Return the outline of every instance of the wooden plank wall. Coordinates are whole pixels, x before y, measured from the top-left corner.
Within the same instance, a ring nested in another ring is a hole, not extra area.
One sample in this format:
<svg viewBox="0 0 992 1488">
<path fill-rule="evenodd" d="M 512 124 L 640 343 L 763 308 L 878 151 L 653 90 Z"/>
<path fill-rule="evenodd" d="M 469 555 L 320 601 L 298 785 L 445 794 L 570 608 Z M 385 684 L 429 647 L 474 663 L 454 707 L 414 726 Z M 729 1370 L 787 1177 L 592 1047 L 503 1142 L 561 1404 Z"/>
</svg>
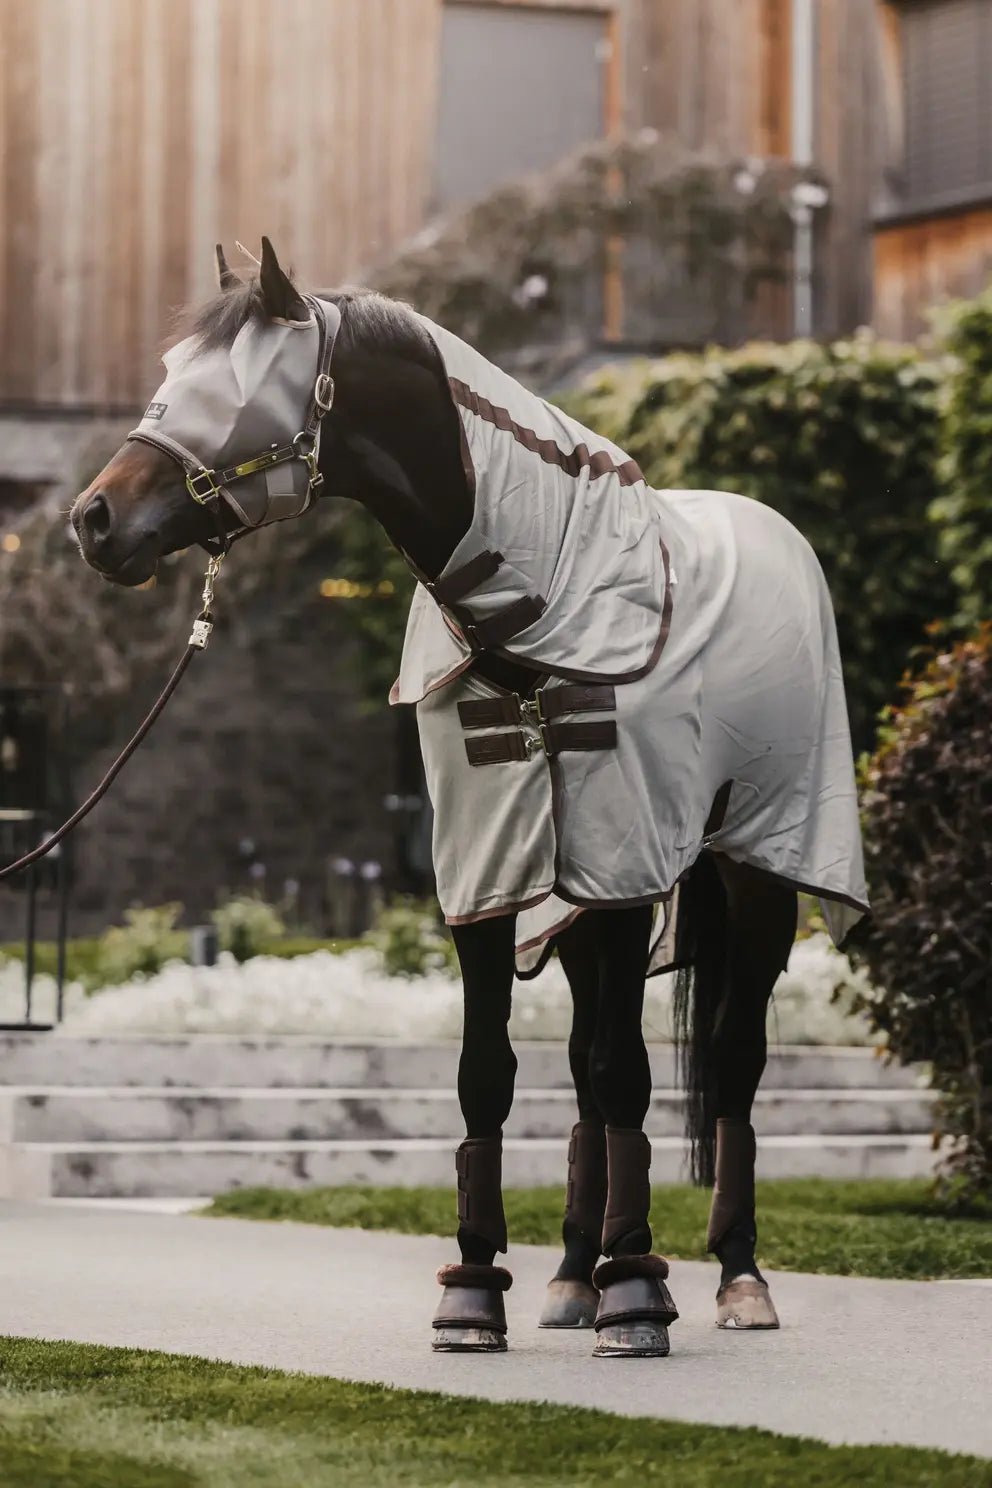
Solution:
<svg viewBox="0 0 992 1488">
<path fill-rule="evenodd" d="M 874 246 L 875 325 L 881 335 L 904 342 L 915 339 L 927 330 L 926 309 L 948 298 L 969 297 L 985 289 L 992 278 L 992 208 L 985 207 L 923 221 L 891 226 L 876 231 Z"/>
<path fill-rule="evenodd" d="M 211 289 L 213 242 L 256 244 L 263 231 L 310 283 L 340 280 L 417 228 L 422 221 L 433 142 L 440 0 L 0 0 L 0 400 L 11 403 L 113 407 L 139 404 L 155 380 L 157 348 L 175 307 Z"/>
</svg>

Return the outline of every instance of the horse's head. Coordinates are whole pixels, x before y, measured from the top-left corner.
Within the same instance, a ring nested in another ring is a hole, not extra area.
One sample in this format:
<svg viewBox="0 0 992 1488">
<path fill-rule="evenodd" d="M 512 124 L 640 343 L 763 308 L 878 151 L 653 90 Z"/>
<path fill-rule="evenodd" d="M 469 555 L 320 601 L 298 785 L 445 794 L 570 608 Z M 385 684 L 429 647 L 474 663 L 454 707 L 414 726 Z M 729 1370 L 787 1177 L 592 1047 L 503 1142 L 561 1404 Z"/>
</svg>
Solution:
<svg viewBox="0 0 992 1488">
<path fill-rule="evenodd" d="M 305 511 L 318 486 L 317 455 L 321 417 L 328 409 L 333 388 L 328 371 L 340 315 L 332 303 L 300 295 L 279 265 L 268 239 L 264 239 L 259 278 L 245 284 L 227 268 L 221 249 L 217 250 L 220 294 L 194 317 L 191 334 L 165 353 L 166 378 L 122 448 L 74 503 L 71 518 L 85 560 L 109 580 L 131 587 L 150 579 L 163 555 L 198 543 L 213 552 L 225 550 L 232 536 Z"/>
</svg>

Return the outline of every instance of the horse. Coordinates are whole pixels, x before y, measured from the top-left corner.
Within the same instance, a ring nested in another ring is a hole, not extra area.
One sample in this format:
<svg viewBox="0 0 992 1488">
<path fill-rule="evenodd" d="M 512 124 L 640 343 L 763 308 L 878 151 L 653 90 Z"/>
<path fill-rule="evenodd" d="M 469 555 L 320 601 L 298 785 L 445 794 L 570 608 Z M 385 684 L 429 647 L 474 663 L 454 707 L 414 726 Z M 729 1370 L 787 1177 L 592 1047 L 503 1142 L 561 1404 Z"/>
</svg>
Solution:
<svg viewBox="0 0 992 1488">
<path fill-rule="evenodd" d="M 650 1143 L 643 1129 L 652 1087 L 641 1017 L 656 909 L 676 906 L 674 947 L 664 965 L 678 974 L 675 1004 L 693 1179 L 713 1188 L 706 1246 L 719 1263 L 717 1325 L 755 1331 L 780 1325 L 767 1282 L 758 1267 L 752 1105 L 766 1061 L 766 1007 L 796 936 L 798 891 L 818 893 L 838 943 L 866 911 L 849 731 L 832 612 L 819 564 L 799 534 L 767 507 L 727 493 L 654 492 L 626 454 L 549 405 L 410 307 L 361 288 L 302 294 L 265 238 L 257 276 L 236 276 L 217 247 L 218 294 L 186 314 L 180 341 L 165 353 L 166 379 L 128 440 L 75 502 L 70 517 L 84 560 L 110 582 L 131 587 L 151 579 L 162 556 L 197 545 L 217 556 L 258 526 L 303 515 L 315 497 L 354 499 L 370 511 L 419 579 L 393 702 L 415 702 L 434 813 L 438 893 L 454 940 L 463 983 L 464 1023 L 457 1086 L 466 1135 L 456 1152 L 458 1262 L 443 1267 L 431 1345 L 440 1351 L 493 1352 L 506 1349 L 507 1230 L 502 1197 L 502 1130 L 512 1106 L 516 1061 L 508 1033 L 516 953 L 536 915 L 539 939 L 555 945 L 572 992 L 574 1016 L 568 1051 L 579 1113 L 569 1146 L 562 1261 L 547 1290 L 543 1327 L 594 1327 L 597 1357 L 664 1357 L 677 1311 L 650 1228 Z"/>
</svg>

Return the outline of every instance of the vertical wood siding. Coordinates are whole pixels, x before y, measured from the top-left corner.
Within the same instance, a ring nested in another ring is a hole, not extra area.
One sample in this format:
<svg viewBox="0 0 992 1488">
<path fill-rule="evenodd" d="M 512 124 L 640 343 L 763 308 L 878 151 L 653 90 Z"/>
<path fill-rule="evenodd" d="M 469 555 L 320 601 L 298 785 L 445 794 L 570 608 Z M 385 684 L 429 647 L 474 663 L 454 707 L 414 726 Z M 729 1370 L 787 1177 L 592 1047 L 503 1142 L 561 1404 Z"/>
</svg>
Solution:
<svg viewBox="0 0 992 1488">
<path fill-rule="evenodd" d="M 891 226 L 875 233 L 874 249 L 875 324 L 882 336 L 905 341 L 914 339 L 926 330 L 925 308 L 950 298 L 969 297 L 983 291 L 992 277 L 992 208 L 982 208 L 924 221 Z"/>
<path fill-rule="evenodd" d="M 341 281 L 418 228 L 429 189 L 441 0 L 0 0 L 0 400 L 9 404 L 127 406 L 139 404 L 155 380 L 158 349 L 176 307 L 211 290 L 213 242 L 256 244 L 264 231 L 305 280 L 322 285 Z"/>
</svg>

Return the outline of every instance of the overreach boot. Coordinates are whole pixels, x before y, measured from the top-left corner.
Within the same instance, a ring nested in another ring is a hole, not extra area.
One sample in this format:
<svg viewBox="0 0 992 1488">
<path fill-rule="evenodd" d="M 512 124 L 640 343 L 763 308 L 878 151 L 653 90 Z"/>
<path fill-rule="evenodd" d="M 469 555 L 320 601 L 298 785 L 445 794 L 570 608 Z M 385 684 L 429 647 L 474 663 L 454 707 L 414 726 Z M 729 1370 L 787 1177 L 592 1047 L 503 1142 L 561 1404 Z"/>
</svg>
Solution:
<svg viewBox="0 0 992 1488">
<path fill-rule="evenodd" d="M 568 1173 L 563 1231 L 566 1253 L 561 1270 L 569 1271 L 571 1260 L 580 1271 L 588 1264 L 590 1278 L 593 1266 L 600 1256 L 607 1194 L 607 1158 L 605 1128 L 599 1121 L 581 1120 L 573 1127 L 568 1152 Z M 584 1328 L 593 1326 L 600 1296 L 590 1280 L 560 1273 L 549 1284 L 539 1326 L 543 1328 Z"/>
<path fill-rule="evenodd" d="M 722 1267 L 721 1283 L 717 1295 L 717 1326 L 727 1329 L 772 1329 L 780 1326 L 767 1284 L 758 1269 L 755 1258 L 756 1234 L 754 1181 L 756 1150 L 755 1134 L 749 1122 L 733 1118 L 719 1118 L 717 1122 L 715 1182 L 706 1239 L 707 1250 L 719 1257 Z"/>
<path fill-rule="evenodd" d="M 458 1238 L 464 1259 L 461 1264 L 442 1267 L 436 1276 L 444 1291 L 433 1321 L 432 1348 L 436 1351 L 481 1352 L 505 1351 L 507 1347 L 504 1296 L 513 1279 L 506 1269 L 470 1259 L 474 1252 L 492 1255 L 507 1249 L 507 1233 L 502 1197 L 501 1176 L 502 1134 L 488 1138 L 467 1138 L 456 1151 L 457 1196 L 459 1225 Z"/>
<path fill-rule="evenodd" d="M 679 1315 L 666 1285 L 668 1262 L 650 1253 L 651 1235 L 648 1221 L 650 1208 L 650 1143 L 642 1131 L 606 1126 L 608 1195 L 603 1234 L 603 1252 L 610 1258 L 599 1265 L 592 1280 L 601 1293 L 595 1323 L 597 1338 L 595 1357 L 661 1357 L 670 1353 L 668 1327 Z M 614 1248 L 634 1246 L 644 1241 L 644 1252 L 613 1256 Z"/>
</svg>

